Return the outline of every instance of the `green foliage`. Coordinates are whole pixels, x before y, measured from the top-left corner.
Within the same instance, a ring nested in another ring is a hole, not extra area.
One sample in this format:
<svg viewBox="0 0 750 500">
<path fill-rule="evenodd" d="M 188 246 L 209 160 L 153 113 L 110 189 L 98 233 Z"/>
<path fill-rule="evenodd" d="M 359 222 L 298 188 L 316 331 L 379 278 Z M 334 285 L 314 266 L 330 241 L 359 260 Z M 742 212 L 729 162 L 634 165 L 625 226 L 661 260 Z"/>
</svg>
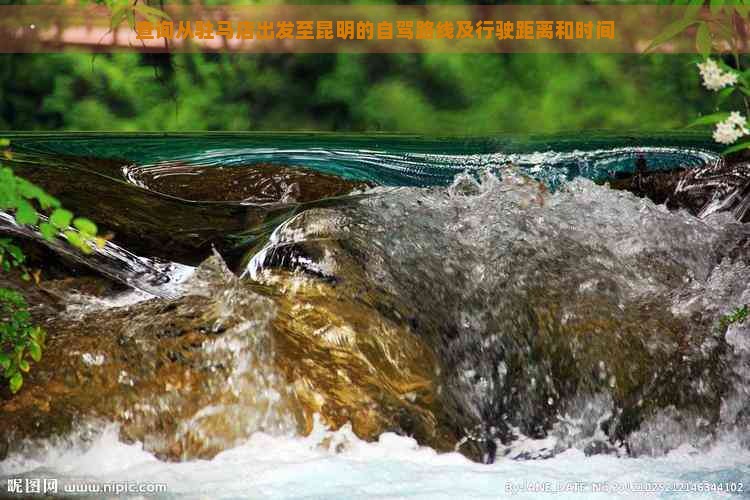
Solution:
<svg viewBox="0 0 750 500">
<path fill-rule="evenodd" d="M 44 238 L 51 240 L 62 234 L 71 245 L 86 253 L 92 252 L 91 242 L 102 245 L 103 241 L 97 237 L 97 226 L 86 218 L 75 218 L 73 214 L 61 207 L 60 202 L 29 181 L 15 176 L 11 168 L 0 166 L 0 210 L 7 210 L 13 213 L 18 224 L 38 224 L 40 231 Z M 20 293 L 0 287 L 0 372 L 7 381 L 11 392 L 16 393 L 23 385 L 23 373 L 30 371 L 30 361 L 38 362 L 41 358 L 45 339 L 45 332 L 39 327 L 32 324 L 28 305 Z M 20 268 L 23 272 L 22 277 L 28 281 L 29 275 L 24 266 L 25 257 L 21 249 L 8 238 L 1 238 L 0 243 L 0 269 L 7 272 L 14 268 Z M 10 145 L 9 141 L 2 139 L 0 145 L 6 147 Z M 50 213 L 47 220 L 43 220 L 45 216 L 38 211 Z"/>
<path fill-rule="evenodd" d="M 125 20 L 127 20 L 128 26 L 134 30 L 137 17 L 139 16 L 150 22 L 155 23 L 162 19 L 171 20 L 170 16 L 162 10 L 148 5 L 145 2 L 136 0 L 133 2 L 122 0 L 110 0 L 106 2 L 96 2 L 99 3 L 105 3 L 111 8 L 111 28 L 116 28 Z"/>
<path fill-rule="evenodd" d="M 60 202 L 29 181 L 16 176 L 10 168 L 0 166 L 0 210 L 9 210 L 13 212 L 17 223 L 29 225 L 39 224 L 39 229 L 44 238 L 51 240 L 62 233 L 69 243 L 83 252 L 89 254 L 92 250 L 91 243 L 102 244 L 96 240 L 97 226 L 89 220 L 84 218 L 74 218 L 73 214 L 60 206 Z M 44 221 L 44 215 L 40 215 L 39 210 L 49 212 L 49 217 Z M 71 223 L 78 231 L 70 230 Z"/>
<path fill-rule="evenodd" d="M 25 260 L 25 256 L 20 248 L 13 244 L 12 240 L 8 238 L 0 238 L 0 269 L 6 272 L 23 264 Z"/>
<path fill-rule="evenodd" d="M 720 320 L 720 326 L 721 330 L 726 330 L 727 327 L 735 323 L 740 323 L 746 320 L 750 313 L 750 309 L 747 304 L 743 306 L 737 308 L 730 313 L 723 316 Z"/>
<path fill-rule="evenodd" d="M 694 127 L 704 125 L 712 125 L 719 122 L 724 120 L 729 117 L 730 113 L 728 112 L 719 112 L 713 114 L 707 115 L 699 118 L 690 123 L 687 127 Z"/>
<path fill-rule="evenodd" d="M 440 134 L 549 133 L 582 129 L 653 130 L 676 128 L 692 120 L 694 116 L 715 111 L 702 92 L 695 74 L 684 70 L 694 58 L 688 55 L 646 54 L 351 54 L 215 54 L 177 53 L 168 55 L 63 53 L 59 54 L 0 54 L 0 128 L 34 130 L 188 131 L 309 130 L 334 131 L 378 131 Z"/>
<path fill-rule="evenodd" d="M 697 52 L 701 54 L 706 63 L 716 63 L 727 76 L 736 77 L 736 86 L 733 81 L 730 86 L 719 91 L 717 105 L 725 103 L 738 89 L 742 95 L 743 104 L 747 114 L 750 115 L 750 102 L 747 98 L 750 94 L 750 72 L 742 70 L 741 60 L 742 44 L 745 37 L 744 26 L 750 16 L 750 0 L 733 0 L 729 2 L 722 0 L 689 0 L 683 16 L 669 25 L 653 40 L 645 52 L 650 51 L 697 25 L 695 32 L 695 41 Z M 745 120 L 739 125 L 736 120 L 717 127 L 714 137 L 716 141 L 726 143 L 734 142 L 738 136 L 747 135 Z M 729 113 L 719 112 L 704 116 L 692 122 L 688 127 L 717 124 L 729 118 Z M 734 59 L 734 67 L 730 67 L 723 59 L 709 60 L 715 46 L 720 47 L 728 47 Z M 750 141 L 746 141 L 724 149 L 724 155 L 750 149 Z M 706 87 L 716 90 L 728 84 L 720 81 Z M 675 0 L 674 5 L 686 5 L 685 0 Z M 706 5 L 711 16 L 705 15 Z M 715 75 L 712 70 L 706 74 Z M 700 71 L 705 71 L 706 65 Z M 717 77 L 709 76 L 713 80 Z"/>
<path fill-rule="evenodd" d="M 23 383 L 23 373 L 30 371 L 30 361 L 38 362 L 41 358 L 45 340 L 45 332 L 39 327 L 32 324 L 28 305 L 20 293 L 0 287 L 0 367 L 4 377 L 8 382 L 11 392 L 16 393 L 21 387 Z"/>
<path fill-rule="evenodd" d="M 708 57 L 712 51 L 715 41 L 725 41 L 735 54 L 739 52 L 738 41 L 736 34 L 737 25 L 734 21 L 735 17 L 746 21 L 750 12 L 750 0 L 733 0 L 729 2 L 722 0 L 692 0 L 688 1 L 673 1 L 673 5 L 686 5 L 683 17 L 673 22 L 657 35 L 645 51 L 648 52 L 678 36 L 689 28 L 697 25 L 696 36 L 696 50 L 704 57 Z M 702 16 L 707 5 L 710 17 Z"/>
</svg>

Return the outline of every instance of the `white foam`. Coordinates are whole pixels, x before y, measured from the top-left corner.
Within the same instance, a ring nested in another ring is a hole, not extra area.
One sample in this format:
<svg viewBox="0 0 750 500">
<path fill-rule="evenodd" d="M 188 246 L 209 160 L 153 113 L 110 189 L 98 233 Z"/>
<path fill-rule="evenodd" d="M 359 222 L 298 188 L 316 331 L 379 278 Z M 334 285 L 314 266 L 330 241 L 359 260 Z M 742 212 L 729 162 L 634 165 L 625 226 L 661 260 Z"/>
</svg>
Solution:
<svg viewBox="0 0 750 500">
<path fill-rule="evenodd" d="M 124 481 L 167 483 L 169 498 L 275 498 L 290 499 L 313 498 L 361 499 L 380 498 L 448 499 L 463 498 L 541 498 L 536 488 L 584 488 L 547 496 L 551 498 L 603 498 L 605 494 L 591 492 L 592 483 L 644 485 L 649 483 L 745 481 L 744 490 L 750 477 L 750 451 L 740 448 L 734 439 L 725 439 L 708 451 L 699 453 L 694 448 L 682 447 L 661 458 L 617 458 L 613 456 L 586 457 L 579 450 L 570 450 L 546 460 L 520 461 L 501 459 L 491 466 L 474 463 L 456 453 L 440 454 L 429 448 L 418 446 L 413 439 L 386 433 L 375 443 L 367 443 L 356 438 L 348 426 L 333 434 L 318 426 L 309 437 L 276 437 L 256 432 L 245 444 L 217 455 L 214 459 L 179 463 L 161 462 L 138 446 L 119 443 L 116 428 L 108 427 L 89 448 L 49 449 L 43 458 L 35 460 L 12 457 L 0 464 L 0 471 L 8 477 L 58 477 L 61 481 L 92 480 L 101 482 Z M 645 494 L 627 490 L 608 495 L 616 497 L 723 498 L 732 496 L 714 492 L 671 494 Z"/>
</svg>

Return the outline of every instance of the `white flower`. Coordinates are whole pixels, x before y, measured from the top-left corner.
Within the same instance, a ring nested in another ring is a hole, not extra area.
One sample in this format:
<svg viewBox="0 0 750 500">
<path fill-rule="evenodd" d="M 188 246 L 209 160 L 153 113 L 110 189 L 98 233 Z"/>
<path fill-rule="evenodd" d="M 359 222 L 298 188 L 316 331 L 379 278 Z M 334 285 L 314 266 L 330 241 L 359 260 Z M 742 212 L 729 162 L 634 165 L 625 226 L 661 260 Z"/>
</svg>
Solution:
<svg viewBox="0 0 750 500">
<path fill-rule="evenodd" d="M 703 81 L 703 85 L 708 89 L 713 91 L 717 91 L 725 87 L 733 85 L 737 83 L 737 75 L 732 72 L 722 70 L 714 60 L 707 58 L 705 62 L 697 64 Z"/>
<path fill-rule="evenodd" d="M 750 133 L 747 128 L 747 118 L 735 111 L 730 113 L 730 116 L 725 120 L 717 124 L 713 134 L 713 137 L 716 142 L 724 144 L 731 144 L 735 142 L 741 137 Z"/>
</svg>

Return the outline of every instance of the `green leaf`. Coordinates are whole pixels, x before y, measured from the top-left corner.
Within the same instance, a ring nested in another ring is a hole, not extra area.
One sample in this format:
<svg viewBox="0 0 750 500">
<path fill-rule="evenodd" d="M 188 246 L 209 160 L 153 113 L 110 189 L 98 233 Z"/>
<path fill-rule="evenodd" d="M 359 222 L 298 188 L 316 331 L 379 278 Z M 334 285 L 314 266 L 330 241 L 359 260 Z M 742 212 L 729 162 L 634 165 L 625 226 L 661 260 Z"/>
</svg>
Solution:
<svg viewBox="0 0 750 500">
<path fill-rule="evenodd" d="M 24 200 L 19 200 L 17 210 L 15 215 L 16 219 L 19 224 L 36 224 L 38 220 L 38 213 L 31 204 Z"/>
<path fill-rule="evenodd" d="M 25 256 L 22 251 L 18 246 L 10 244 L 5 247 L 7 251 L 15 261 L 18 265 L 25 261 Z"/>
<path fill-rule="evenodd" d="M 54 210 L 49 219 L 52 224 L 62 230 L 67 229 L 70 225 L 73 218 L 73 214 L 69 211 L 64 209 L 59 208 Z"/>
<path fill-rule="evenodd" d="M 10 140 L 5 138 L 0 138 L 0 147 L 6 147 L 10 145 Z"/>
<path fill-rule="evenodd" d="M 689 4 L 685 11 L 683 19 L 687 20 L 691 20 L 696 18 L 700 12 L 703 6 L 704 0 L 690 0 Z"/>
<path fill-rule="evenodd" d="M 16 372 L 9 380 L 9 385 L 10 389 L 13 394 L 17 393 L 20 389 L 23 383 L 23 377 L 20 372 Z"/>
<path fill-rule="evenodd" d="M 16 347 L 14 351 L 14 355 L 16 359 L 16 363 L 19 364 L 23 358 L 23 356 L 25 352 L 25 346 L 23 345 L 16 345 Z"/>
<path fill-rule="evenodd" d="M 750 148 L 750 141 L 746 141 L 744 142 L 728 148 L 723 151 L 722 154 L 725 155 L 743 150 Z"/>
<path fill-rule="evenodd" d="M 647 52 L 668 41 L 675 37 L 689 27 L 699 22 L 699 20 L 683 18 L 669 25 L 658 35 L 644 51 Z"/>
<path fill-rule="evenodd" d="M 722 89 L 718 94 L 718 104 L 721 104 L 727 100 L 738 88 L 738 87 L 733 86 Z"/>
<path fill-rule="evenodd" d="M 4 168 L 0 168 L 0 209 L 10 208 L 14 208 L 17 206 L 20 199 L 18 194 L 17 185 L 17 179 L 14 175 L 11 169 L 2 167 Z"/>
<path fill-rule="evenodd" d="M 95 236 L 97 233 L 97 226 L 93 222 L 88 219 L 84 218 L 76 218 L 74 222 L 74 226 L 85 235 L 91 237 Z"/>
<path fill-rule="evenodd" d="M 23 359 L 19 361 L 19 369 L 24 372 L 29 372 L 30 368 L 30 366 L 27 360 Z"/>
<path fill-rule="evenodd" d="M 64 232 L 65 237 L 71 245 L 77 248 L 82 250 L 85 244 L 84 240 L 81 238 L 80 234 L 74 231 L 68 231 Z"/>
<path fill-rule="evenodd" d="M 687 128 L 696 126 L 705 125 L 709 125 L 717 123 L 724 120 L 729 117 L 730 113 L 728 112 L 720 112 L 709 115 L 704 116 L 697 119 L 688 125 L 687 124 Z"/>
<path fill-rule="evenodd" d="M 3 353 L 0 353 L 0 367 L 4 368 L 3 369 L 3 370 L 7 370 L 10 366 L 11 360 L 9 356 Z"/>
<path fill-rule="evenodd" d="M 724 0 L 711 0 L 710 3 L 710 11 L 713 16 L 720 14 L 721 10 L 724 5 Z"/>
<path fill-rule="evenodd" d="M 134 10 L 132 9 L 127 9 L 126 12 L 127 17 L 128 25 L 130 29 L 134 29 L 135 27 L 135 19 Z"/>
<path fill-rule="evenodd" d="M 117 27 L 121 24 L 124 19 L 126 14 L 126 9 L 130 6 L 126 4 L 116 6 L 112 9 L 110 26 L 113 29 Z"/>
<path fill-rule="evenodd" d="M 32 358 L 35 362 L 39 362 L 41 358 L 42 354 L 41 346 L 36 342 L 32 341 L 29 346 L 29 352 Z"/>
<path fill-rule="evenodd" d="M 45 335 L 46 337 L 45 331 L 39 327 L 34 327 L 31 332 L 30 336 L 34 342 L 38 343 L 39 345 L 43 345 L 45 340 Z"/>
<path fill-rule="evenodd" d="M 58 233 L 58 229 L 48 222 L 43 222 L 45 223 L 40 224 L 39 228 L 41 233 L 46 240 L 53 240 Z"/>
<path fill-rule="evenodd" d="M 171 17 L 167 13 L 160 9 L 155 8 L 144 4 L 139 3 L 134 6 L 137 12 L 141 14 L 145 17 L 151 22 L 155 22 L 154 16 L 161 17 L 167 20 L 171 20 Z"/>
<path fill-rule="evenodd" d="M 62 205 L 57 199 L 50 195 L 42 191 L 37 198 L 39 202 L 41 207 L 46 210 L 50 208 L 58 208 Z"/>
<path fill-rule="evenodd" d="M 700 24 L 696 37 L 696 47 L 699 53 L 701 53 L 704 57 L 708 57 L 710 55 L 712 48 L 712 44 L 711 33 L 709 29 L 708 24 L 704 22 Z"/>
</svg>

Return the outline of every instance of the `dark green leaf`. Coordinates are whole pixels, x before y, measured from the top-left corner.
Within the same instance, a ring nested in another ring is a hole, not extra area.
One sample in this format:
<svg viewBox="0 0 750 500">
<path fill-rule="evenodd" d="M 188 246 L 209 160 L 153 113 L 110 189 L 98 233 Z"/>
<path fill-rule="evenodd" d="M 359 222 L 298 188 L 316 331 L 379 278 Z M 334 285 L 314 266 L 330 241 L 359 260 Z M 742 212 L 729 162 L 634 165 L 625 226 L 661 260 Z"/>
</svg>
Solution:
<svg viewBox="0 0 750 500">
<path fill-rule="evenodd" d="M 709 125 L 717 123 L 724 120 L 729 117 L 730 113 L 728 112 L 720 112 L 700 117 L 691 123 L 686 127 L 692 127 L 702 125 Z"/>
<path fill-rule="evenodd" d="M 10 244 L 6 246 L 6 251 L 10 254 L 17 264 L 22 264 L 25 260 L 25 256 L 22 251 L 18 246 Z"/>
<path fill-rule="evenodd" d="M 750 141 L 745 141 L 747 142 L 744 142 L 728 148 L 721 153 L 725 155 L 736 152 L 750 148 Z"/>
<path fill-rule="evenodd" d="M 736 91 L 738 87 L 733 86 L 722 89 L 718 94 L 718 104 L 722 104 L 724 102 Z"/>
</svg>

